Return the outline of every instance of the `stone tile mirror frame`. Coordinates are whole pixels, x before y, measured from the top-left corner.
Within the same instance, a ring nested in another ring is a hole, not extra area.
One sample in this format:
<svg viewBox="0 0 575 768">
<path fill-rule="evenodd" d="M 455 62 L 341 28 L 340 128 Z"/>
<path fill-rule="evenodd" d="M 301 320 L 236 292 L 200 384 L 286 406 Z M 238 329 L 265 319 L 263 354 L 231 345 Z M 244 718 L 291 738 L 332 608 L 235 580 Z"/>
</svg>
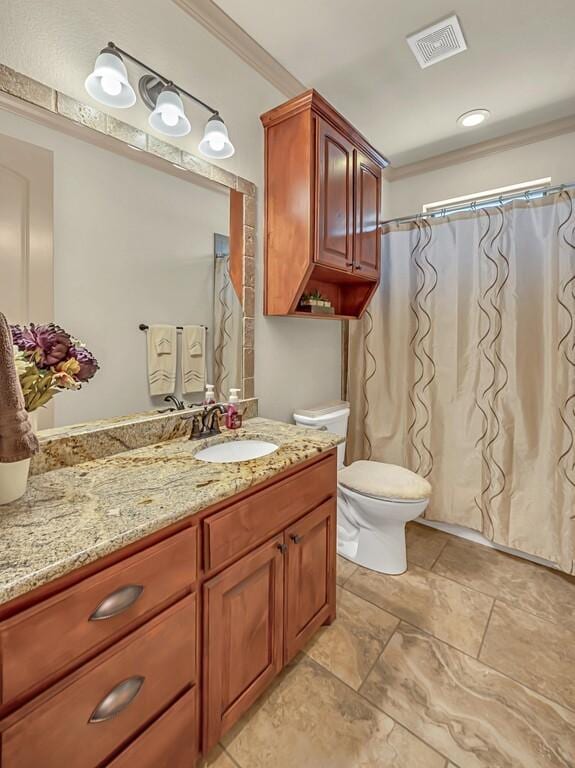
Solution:
<svg viewBox="0 0 575 768">
<path fill-rule="evenodd" d="M 254 397 L 254 325 L 255 301 L 256 186 L 248 181 L 141 130 L 0 64 L 0 109 L 4 109 L 98 146 L 189 181 L 191 173 L 199 178 L 227 186 L 230 191 L 230 255 L 237 268 L 231 278 L 243 308 L 242 361 L 242 398 Z"/>
</svg>

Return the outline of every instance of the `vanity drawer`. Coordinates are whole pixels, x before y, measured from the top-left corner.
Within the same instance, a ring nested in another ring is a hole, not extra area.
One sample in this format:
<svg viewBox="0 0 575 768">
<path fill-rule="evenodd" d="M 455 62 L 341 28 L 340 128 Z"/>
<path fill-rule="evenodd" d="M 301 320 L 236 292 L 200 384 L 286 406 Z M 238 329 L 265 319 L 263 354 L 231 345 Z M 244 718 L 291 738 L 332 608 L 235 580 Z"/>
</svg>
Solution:
<svg viewBox="0 0 575 768">
<path fill-rule="evenodd" d="M 1 623 L 0 628 L 1 681 L 2 703 L 7 703 L 43 683 L 51 683 L 75 664 L 127 632 L 147 614 L 159 610 L 169 601 L 190 592 L 197 577 L 197 528 L 191 528 L 177 534 L 164 541 L 94 575 L 49 599 Z"/>
<path fill-rule="evenodd" d="M 110 768 L 193 768 L 194 762 L 198 755 L 199 727 L 197 708 L 197 690 L 193 689 L 187 693 L 153 724 L 132 744 L 107 766 Z"/>
<path fill-rule="evenodd" d="M 253 495 L 204 520 L 205 566 L 208 572 L 222 566 L 276 533 L 329 497 L 335 495 L 337 487 L 336 460 L 334 453 L 310 467 Z"/>
<path fill-rule="evenodd" d="M 149 622 L 101 656 L 57 686 L 53 695 L 45 694 L 25 708 L 27 713 L 15 722 L 9 722 L 2 736 L 2 768 L 96 768 L 112 753 L 161 713 L 180 695 L 192 686 L 196 679 L 196 596 L 192 594 Z"/>
</svg>

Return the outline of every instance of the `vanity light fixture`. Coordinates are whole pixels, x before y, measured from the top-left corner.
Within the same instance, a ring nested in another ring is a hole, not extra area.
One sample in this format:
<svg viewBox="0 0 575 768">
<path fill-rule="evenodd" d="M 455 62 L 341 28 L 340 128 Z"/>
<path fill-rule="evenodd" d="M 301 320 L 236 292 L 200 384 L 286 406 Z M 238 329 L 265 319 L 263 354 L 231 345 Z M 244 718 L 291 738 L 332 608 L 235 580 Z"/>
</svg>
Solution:
<svg viewBox="0 0 575 768">
<path fill-rule="evenodd" d="M 102 50 L 97 58 L 93 72 L 88 76 L 85 82 L 85 87 L 88 93 L 96 100 L 110 107 L 125 108 L 133 106 L 136 101 L 136 95 L 128 80 L 126 67 L 120 54 L 110 45 Z"/>
<path fill-rule="evenodd" d="M 185 114 L 182 100 L 176 88 L 169 84 L 163 87 L 158 96 L 153 110 L 149 118 L 149 122 L 150 126 L 159 132 L 169 136 L 179 137 L 187 135 L 191 129 L 191 124 Z"/>
<path fill-rule="evenodd" d="M 203 137 L 198 147 L 200 153 L 206 157 L 216 159 L 225 159 L 232 156 L 235 150 L 229 138 L 226 126 L 218 111 L 189 92 L 179 86 L 110 41 L 107 46 L 98 55 L 94 69 L 85 82 L 85 88 L 92 98 L 110 107 L 127 108 L 134 105 L 136 101 L 136 95 L 128 80 L 128 76 L 123 57 L 149 72 L 140 78 L 138 90 L 144 103 L 150 110 L 149 125 L 158 132 L 173 137 L 181 137 L 187 135 L 191 129 L 190 121 L 185 114 L 182 95 L 186 96 L 212 114 L 206 124 Z"/>
<path fill-rule="evenodd" d="M 222 159 L 228 158 L 234 154 L 234 148 L 228 137 L 228 132 L 224 122 L 220 116 L 217 114 L 211 117 L 206 124 L 203 137 L 199 145 L 199 151 L 205 156 L 209 158 Z"/>
<path fill-rule="evenodd" d="M 477 126 L 485 121 L 490 115 L 490 111 L 486 109 L 475 109 L 464 113 L 457 118 L 457 123 L 462 126 L 468 128 Z"/>
</svg>

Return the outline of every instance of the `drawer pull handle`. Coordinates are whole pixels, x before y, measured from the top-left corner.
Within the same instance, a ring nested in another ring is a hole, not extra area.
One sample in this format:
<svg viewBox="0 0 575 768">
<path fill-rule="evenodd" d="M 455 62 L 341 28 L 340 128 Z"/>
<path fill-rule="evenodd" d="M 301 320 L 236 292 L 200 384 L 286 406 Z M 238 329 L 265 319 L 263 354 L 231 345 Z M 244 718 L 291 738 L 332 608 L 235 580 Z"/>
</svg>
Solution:
<svg viewBox="0 0 575 768">
<path fill-rule="evenodd" d="M 144 684 L 145 678 L 142 676 L 134 676 L 121 682 L 112 689 L 95 708 L 88 722 L 89 724 L 93 724 L 108 721 L 112 719 L 118 715 L 129 706 L 138 694 Z"/>
<path fill-rule="evenodd" d="M 89 618 L 90 621 L 98 621 L 112 618 L 122 613 L 134 604 L 140 597 L 145 589 L 142 585 L 128 585 L 118 589 L 106 597 L 98 606 Z"/>
<path fill-rule="evenodd" d="M 301 540 L 301 536 L 300 536 L 296 534 L 292 534 L 291 533 L 290 538 L 295 544 L 298 544 Z"/>
</svg>

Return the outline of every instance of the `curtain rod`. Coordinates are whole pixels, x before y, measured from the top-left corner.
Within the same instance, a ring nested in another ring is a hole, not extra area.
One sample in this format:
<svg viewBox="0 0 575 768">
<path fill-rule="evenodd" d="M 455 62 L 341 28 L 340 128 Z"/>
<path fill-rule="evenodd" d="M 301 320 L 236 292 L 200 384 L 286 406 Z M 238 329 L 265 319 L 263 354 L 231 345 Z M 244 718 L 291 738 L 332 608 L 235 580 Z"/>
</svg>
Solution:
<svg viewBox="0 0 575 768">
<path fill-rule="evenodd" d="M 382 222 L 381 227 L 394 223 L 406 223 L 412 221 L 418 221 L 424 219 L 433 219 L 450 214 L 476 210 L 481 208 L 504 204 L 511 201 L 522 198 L 528 201 L 538 199 L 554 193 L 568 189 L 575 188 L 575 183 L 571 183 L 550 187 L 542 187 L 533 189 L 529 189 L 514 193 L 468 202 L 445 207 L 432 212 L 413 214 L 408 216 L 400 217 Z"/>
</svg>

